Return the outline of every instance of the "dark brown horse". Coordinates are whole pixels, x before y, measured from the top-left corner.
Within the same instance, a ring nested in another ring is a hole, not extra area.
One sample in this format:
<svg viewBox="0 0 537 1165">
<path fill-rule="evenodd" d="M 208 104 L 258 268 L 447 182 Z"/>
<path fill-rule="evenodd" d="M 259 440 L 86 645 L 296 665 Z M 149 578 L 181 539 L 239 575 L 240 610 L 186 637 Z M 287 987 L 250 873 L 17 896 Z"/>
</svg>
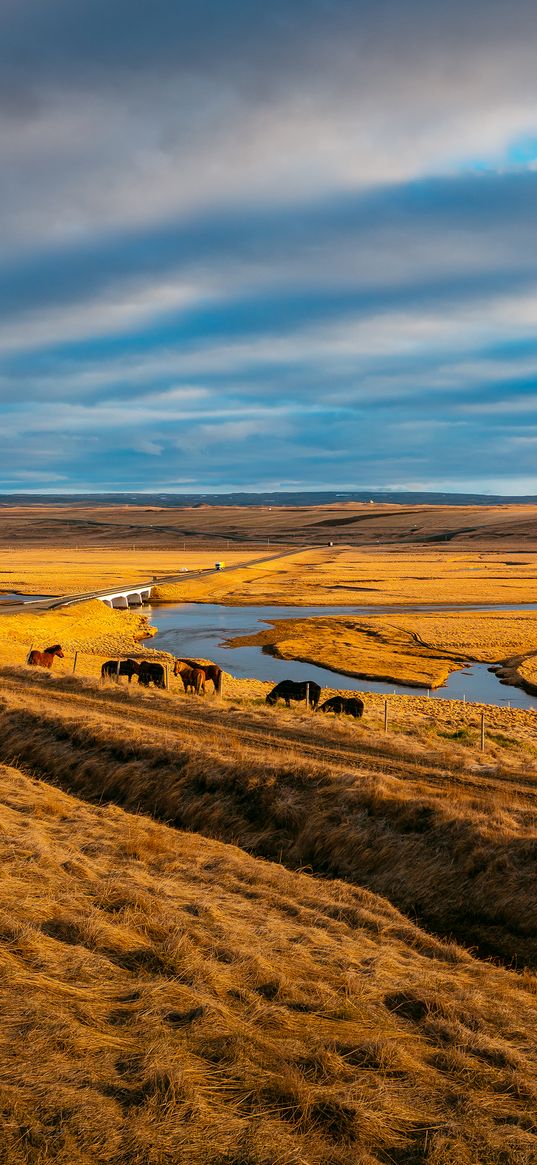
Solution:
<svg viewBox="0 0 537 1165">
<path fill-rule="evenodd" d="M 221 692 L 222 680 L 222 669 L 217 665 L 213 663 L 201 663 L 192 659 L 178 659 L 175 661 L 174 674 L 176 675 L 179 673 L 175 669 L 178 665 L 184 664 L 192 668 L 201 670 L 204 674 L 205 681 L 210 679 L 213 683 L 215 693 L 219 694 Z"/>
<path fill-rule="evenodd" d="M 364 708 L 364 702 L 358 697 L 345 697 L 337 695 L 326 700 L 317 710 L 324 713 L 331 712 L 338 714 L 346 714 L 358 719 L 363 716 Z"/>
<path fill-rule="evenodd" d="M 64 654 L 61 645 L 57 644 L 46 648 L 43 652 L 36 650 L 31 650 L 28 656 L 27 662 L 29 665 L 40 666 L 51 670 L 54 657 L 64 658 Z"/>
<path fill-rule="evenodd" d="M 130 685 L 133 675 L 139 675 L 140 671 L 140 664 L 134 660 L 129 658 L 125 660 L 109 660 L 102 665 L 101 672 L 101 680 L 109 679 L 116 681 L 123 675 L 127 675 Z"/>
<path fill-rule="evenodd" d="M 206 677 L 204 669 L 198 666 L 192 666 L 184 661 L 179 660 L 175 660 L 174 669 L 174 676 L 180 675 L 186 693 L 190 690 L 194 691 L 196 694 L 205 693 L 205 681 Z"/>
</svg>

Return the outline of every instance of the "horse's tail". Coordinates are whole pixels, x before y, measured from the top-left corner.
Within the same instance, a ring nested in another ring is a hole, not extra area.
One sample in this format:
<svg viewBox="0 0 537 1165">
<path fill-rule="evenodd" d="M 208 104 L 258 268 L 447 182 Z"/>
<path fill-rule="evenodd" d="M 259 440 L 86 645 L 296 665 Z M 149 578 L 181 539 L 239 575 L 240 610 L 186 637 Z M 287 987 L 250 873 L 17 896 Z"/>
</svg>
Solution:
<svg viewBox="0 0 537 1165">
<path fill-rule="evenodd" d="M 222 685 L 222 670 L 217 664 L 215 667 L 215 676 L 214 680 L 216 693 L 221 695 Z"/>
</svg>

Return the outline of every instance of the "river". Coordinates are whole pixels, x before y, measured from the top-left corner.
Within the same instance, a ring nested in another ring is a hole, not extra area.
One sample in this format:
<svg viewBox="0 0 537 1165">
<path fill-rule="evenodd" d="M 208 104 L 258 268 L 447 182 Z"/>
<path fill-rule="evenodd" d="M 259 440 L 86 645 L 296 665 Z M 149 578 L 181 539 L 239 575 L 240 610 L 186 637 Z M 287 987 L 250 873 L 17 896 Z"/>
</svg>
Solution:
<svg viewBox="0 0 537 1165">
<path fill-rule="evenodd" d="M 426 690 L 399 684 L 353 678 L 313 665 L 278 659 L 264 652 L 258 647 L 225 647 L 224 640 L 238 636 L 254 634 L 264 629 L 265 624 L 275 620 L 341 615 L 368 616 L 384 613 L 469 610 L 468 605 L 425 605 L 413 608 L 387 607 L 246 606 L 237 607 L 214 604 L 183 603 L 148 608 L 149 618 L 159 632 L 150 644 L 178 656 L 211 659 L 236 677 L 251 677 L 275 683 L 285 678 L 316 680 L 322 687 L 385 693 L 427 695 Z M 502 685 L 486 664 L 475 664 L 470 667 L 451 673 L 443 687 L 429 692 L 432 699 L 451 699 L 537 710 L 537 698 L 511 686 Z M 537 603 L 472 606 L 471 610 L 501 611 L 506 610 L 537 610 Z"/>
</svg>

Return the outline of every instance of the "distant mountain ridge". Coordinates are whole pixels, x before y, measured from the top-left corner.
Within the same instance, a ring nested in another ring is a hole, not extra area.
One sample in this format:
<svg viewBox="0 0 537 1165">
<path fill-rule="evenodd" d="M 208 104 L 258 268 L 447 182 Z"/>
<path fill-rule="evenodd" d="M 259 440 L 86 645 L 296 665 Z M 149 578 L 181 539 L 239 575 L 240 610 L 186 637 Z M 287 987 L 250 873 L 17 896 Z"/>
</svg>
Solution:
<svg viewBox="0 0 537 1165">
<path fill-rule="evenodd" d="M 406 505 L 480 506 L 510 504 L 537 504 L 537 495 L 510 496 L 487 494 L 369 490 L 351 491 L 310 491 L 210 493 L 94 493 L 48 494 L 8 493 L 0 494 L 0 507 L 41 505 L 92 506 L 128 505 L 132 506 L 172 508 L 208 506 L 257 506 L 261 507 L 274 506 L 299 507 L 317 505 L 343 504 L 347 502 Z"/>
</svg>

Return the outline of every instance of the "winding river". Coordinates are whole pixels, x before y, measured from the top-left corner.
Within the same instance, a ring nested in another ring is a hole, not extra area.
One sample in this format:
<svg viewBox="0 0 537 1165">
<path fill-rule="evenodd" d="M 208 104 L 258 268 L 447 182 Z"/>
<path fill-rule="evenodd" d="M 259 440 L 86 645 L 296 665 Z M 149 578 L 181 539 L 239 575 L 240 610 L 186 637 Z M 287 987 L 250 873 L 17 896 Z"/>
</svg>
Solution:
<svg viewBox="0 0 537 1165">
<path fill-rule="evenodd" d="M 211 659 L 236 677 L 251 677 L 275 683 L 284 678 L 316 680 L 323 687 L 386 693 L 426 695 L 425 689 L 380 681 L 357 679 L 336 673 L 324 668 L 295 661 L 281 660 L 263 652 L 260 647 L 225 647 L 225 640 L 241 635 L 254 634 L 264 629 L 265 624 L 274 620 L 340 615 L 369 616 L 385 613 L 468 610 L 468 605 L 431 605 L 412 608 L 400 607 L 254 606 L 235 607 L 216 604 L 183 603 L 148 608 L 149 617 L 159 633 L 150 643 L 176 655 Z M 451 699 L 537 710 L 537 697 L 511 686 L 503 686 L 486 665 L 476 664 L 470 667 L 451 673 L 444 686 L 429 693 L 432 699 Z M 471 606 L 471 610 L 500 611 L 536 611 L 537 603 Z"/>
</svg>

